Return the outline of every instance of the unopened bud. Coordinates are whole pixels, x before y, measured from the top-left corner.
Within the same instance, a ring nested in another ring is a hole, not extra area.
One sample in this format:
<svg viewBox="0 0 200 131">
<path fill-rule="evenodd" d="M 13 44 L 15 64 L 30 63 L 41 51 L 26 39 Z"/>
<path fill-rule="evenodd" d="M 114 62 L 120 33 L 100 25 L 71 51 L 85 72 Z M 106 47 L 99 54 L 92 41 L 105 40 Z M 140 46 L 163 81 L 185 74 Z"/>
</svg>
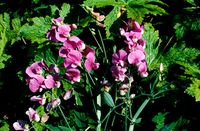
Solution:
<svg viewBox="0 0 200 131">
<path fill-rule="evenodd" d="M 163 63 L 161 63 L 159 69 L 160 72 L 163 72 L 164 68 Z"/>
</svg>

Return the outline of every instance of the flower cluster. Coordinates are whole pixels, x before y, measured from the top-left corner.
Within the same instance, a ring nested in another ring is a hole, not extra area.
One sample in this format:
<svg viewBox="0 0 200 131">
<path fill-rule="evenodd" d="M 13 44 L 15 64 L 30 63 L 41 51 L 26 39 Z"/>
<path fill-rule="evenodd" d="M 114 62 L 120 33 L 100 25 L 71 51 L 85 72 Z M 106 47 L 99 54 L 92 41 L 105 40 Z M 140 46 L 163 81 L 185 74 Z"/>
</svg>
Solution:
<svg viewBox="0 0 200 131">
<path fill-rule="evenodd" d="M 125 28 L 120 28 L 120 34 L 126 38 L 124 41 L 127 45 L 128 46 L 124 49 L 126 50 L 121 49 L 117 52 L 112 55 L 112 61 L 113 65 L 111 68 L 112 76 L 116 79 L 114 80 L 123 82 L 125 80 L 126 74 L 128 68 L 128 64 L 130 64 L 136 66 L 140 75 L 144 77 L 146 77 L 148 76 L 147 69 L 147 63 L 145 59 L 146 56 L 145 51 L 146 42 L 142 39 L 142 35 L 144 30 L 143 26 L 141 26 L 135 21 L 133 21 L 129 20 Z"/>
<path fill-rule="evenodd" d="M 51 40 L 56 41 L 63 42 L 63 46 L 59 49 L 59 56 L 65 59 L 63 64 L 66 69 L 66 73 L 65 74 L 67 79 L 71 81 L 71 83 L 79 82 L 80 80 L 80 72 L 78 68 L 79 67 L 81 67 L 81 63 L 84 56 L 86 60 L 84 64 L 86 69 L 89 73 L 93 69 L 95 70 L 99 68 L 99 63 L 95 63 L 95 50 L 85 45 L 85 44 L 79 37 L 75 36 L 70 36 L 70 31 L 76 28 L 76 25 L 72 24 L 73 25 L 63 24 L 62 23 L 62 18 L 58 18 L 56 19 L 52 19 L 53 24 L 52 25 L 51 29 L 47 32 L 47 37 Z"/>
<path fill-rule="evenodd" d="M 40 61 L 33 63 L 31 66 L 26 69 L 26 73 L 28 76 L 28 78 L 26 80 L 29 85 L 29 89 L 34 93 L 38 91 L 40 92 L 44 89 L 50 89 L 54 87 L 60 87 L 59 76 L 59 70 L 57 66 L 53 64 L 48 67 L 46 63 L 43 61 Z"/>
<path fill-rule="evenodd" d="M 29 66 L 26 70 L 28 77 L 26 80 L 29 87 L 30 91 L 34 93 L 41 92 L 44 90 L 49 90 L 56 87 L 59 88 L 61 84 L 60 82 L 61 78 L 69 80 L 72 84 L 80 81 L 80 77 L 81 75 L 78 67 L 82 68 L 82 61 L 85 60 L 84 63 L 85 68 L 88 73 L 99 68 L 99 63 L 95 63 L 95 50 L 90 47 L 85 45 L 85 44 L 79 37 L 70 35 L 70 31 L 75 29 L 78 27 L 74 24 L 63 24 L 63 18 L 59 18 L 55 19 L 52 19 L 52 25 L 50 30 L 46 33 L 47 38 L 55 42 L 62 42 L 63 44 L 59 50 L 59 56 L 64 59 L 62 66 L 66 69 L 65 76 L 61 76 L 58 66 L 52 63 L 49 67 L 44 60 L 38 61 Z M 44 113 L 41 117 L 37 112 L 37 111 L 30 107 L 26 112 L 26 115 L 28 115 L 30 121 L 42 122 L 43 123 L 47 121 L 49 117 L 48 113 Z M 55 108 L 60 105 L 61 101 L 58 95 L 57 96 L 49 99 L 45 109 L 49 112 L 51 109 Z M 23 131 L 29 130 L 29 126 L 23 121 L 19 120 L 13 124 L 14 130 L 25 130 Z M 40 95 L 36 96 L 36 94 L 29 99 L 32 101 L 38 102 L 43 107 L 46 103 L 45 92 L 42 96 Z M 73 89 L 65 91 L 62 96 L 65 101 L 72 97 Z"/>
</svg>

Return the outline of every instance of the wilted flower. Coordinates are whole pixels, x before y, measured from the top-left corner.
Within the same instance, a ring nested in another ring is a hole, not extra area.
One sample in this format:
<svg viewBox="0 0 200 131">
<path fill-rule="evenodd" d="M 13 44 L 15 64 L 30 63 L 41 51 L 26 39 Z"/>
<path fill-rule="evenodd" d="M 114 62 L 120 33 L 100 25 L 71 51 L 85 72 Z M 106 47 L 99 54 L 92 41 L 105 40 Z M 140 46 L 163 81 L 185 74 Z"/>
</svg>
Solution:
<svg viewBox="0 0 200 131">
<path fill-rule="evenodd" d="M 43 123 L 47 122 L 49 118 L 48 113 L 47 115 L 46 113 L 42 115 L 41 119 L 41 123 Z"/>
</svg>

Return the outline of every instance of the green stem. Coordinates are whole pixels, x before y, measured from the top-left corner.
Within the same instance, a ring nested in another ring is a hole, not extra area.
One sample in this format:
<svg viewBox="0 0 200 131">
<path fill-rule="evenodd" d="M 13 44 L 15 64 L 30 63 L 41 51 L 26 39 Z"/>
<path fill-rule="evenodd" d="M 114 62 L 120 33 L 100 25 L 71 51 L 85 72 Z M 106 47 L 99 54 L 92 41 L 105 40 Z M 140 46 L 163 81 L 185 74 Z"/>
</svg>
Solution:
<svg viewBox="0 0 200 131">
<path fill-rule="evenodd" d="M 103 49 L 104 54 L 106 61 L 107 64 L 108 62 L 107 56 L 106 52 L 105 47 L 101 34 L 101 33 L 98 29 L 98 31 L 100 38 Z"/>
<path fill-rule="evenodd" d="M 129 127 L 129 131 L 133 131 L 134 129 L 135 122 L 138 117 L 145 107 L 150 100 L 150 98 L 149 98 L 145 100 L 139 108 L 135 114 Z"/>
<path fill-rule="evenodd" d="M 72 130 L 66 118 L 66 117 L 63 112 L 60 106 L 58 106 L 59 110 L 60 110 L 61 114 L 63 117 L 67 125 L 70 130 L 71 131 L 72 131 Z"/>
<path fill-rule="evenodd" d="M 90 31 L 94 39 L 99 47 L 99 48 L 103 54 L 103 52 L 104 52 L 99 43 L 95 36 L 92 32 L 93 31 L 89 28 Z"/>
<path fill-rule="evenodd" d="M 101 108 L 100 110 L 101 106 L 101 95 L 100 93 L 97 97 L 97 105 L 98 107 L 96 112 L 98 121 L 97 130 L 97 131 L 101 131 Z"/>
</svg>

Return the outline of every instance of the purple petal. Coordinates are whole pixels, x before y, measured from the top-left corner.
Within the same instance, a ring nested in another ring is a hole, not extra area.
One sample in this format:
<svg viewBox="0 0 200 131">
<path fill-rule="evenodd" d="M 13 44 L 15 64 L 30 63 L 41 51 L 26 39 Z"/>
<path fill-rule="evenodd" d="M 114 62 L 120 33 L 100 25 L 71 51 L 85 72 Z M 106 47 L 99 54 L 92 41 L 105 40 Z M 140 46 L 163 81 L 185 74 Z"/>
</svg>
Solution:
<svg viewBox="0 0 200 131">
<path fill-rule="evenodd" d="M 67 79 L 71 81 L 71 83 L 79 82 L 80 80 L 80 71 L 78 69 L 72 68 L 68 68 L 70 69 L 67 69 L 66 75 Z"/>
</svg>

